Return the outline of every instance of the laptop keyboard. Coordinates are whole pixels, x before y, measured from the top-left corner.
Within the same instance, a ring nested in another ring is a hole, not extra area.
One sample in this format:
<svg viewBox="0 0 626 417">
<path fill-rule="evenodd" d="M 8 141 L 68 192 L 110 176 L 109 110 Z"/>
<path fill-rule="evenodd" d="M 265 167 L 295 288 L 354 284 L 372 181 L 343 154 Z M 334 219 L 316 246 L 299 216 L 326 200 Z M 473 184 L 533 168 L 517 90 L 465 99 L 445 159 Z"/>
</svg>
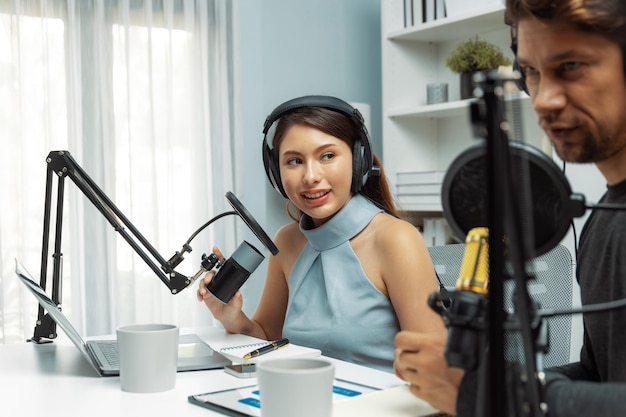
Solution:
<svg viewBox="0 0 626 417">
<path fill-rule="evenodd" d="M 101 350 L 109 365 L 114 367 L 119 365 L 118 354 L 117 341 L 103 341 L 98 343 Z"/>
</svg>

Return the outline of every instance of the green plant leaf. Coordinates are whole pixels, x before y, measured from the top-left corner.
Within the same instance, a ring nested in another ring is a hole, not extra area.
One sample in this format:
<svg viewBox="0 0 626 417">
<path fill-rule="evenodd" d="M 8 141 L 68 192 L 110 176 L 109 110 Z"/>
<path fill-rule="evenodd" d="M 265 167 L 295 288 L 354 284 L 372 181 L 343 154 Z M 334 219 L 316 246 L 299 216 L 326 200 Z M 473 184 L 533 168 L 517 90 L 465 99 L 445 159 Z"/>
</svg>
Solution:
<svg viewBox="0 0 626 417">
<path fill-rule="evenodd" d="M 475 37 L 459 44 L 446 58 L 446 66 L 454 72 L 459 73 L 480 71 L 481 70 L 495 69 L 501 66 L 506 66 L 511 65 L 510 59 L 506 57 L 498 47 L 488 42 Z"/>
</svg>

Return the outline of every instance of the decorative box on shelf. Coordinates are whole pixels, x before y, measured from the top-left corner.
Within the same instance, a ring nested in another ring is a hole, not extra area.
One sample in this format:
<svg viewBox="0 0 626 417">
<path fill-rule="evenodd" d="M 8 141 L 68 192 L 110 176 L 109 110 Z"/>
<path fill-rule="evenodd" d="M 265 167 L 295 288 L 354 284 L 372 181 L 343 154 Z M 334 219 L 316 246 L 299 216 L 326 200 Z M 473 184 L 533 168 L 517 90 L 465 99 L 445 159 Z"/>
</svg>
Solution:
<svg viewBox="0 0 626 417">
<path fill-rule="evenodd" d="M 445 171 L 426 171 L 424 172 L 401 172 L 397 173 L 397 194 L 398 201 L 402 210 L 423 211 L 442 211 L 441 200 L 441 187 Z"/>
</svg>

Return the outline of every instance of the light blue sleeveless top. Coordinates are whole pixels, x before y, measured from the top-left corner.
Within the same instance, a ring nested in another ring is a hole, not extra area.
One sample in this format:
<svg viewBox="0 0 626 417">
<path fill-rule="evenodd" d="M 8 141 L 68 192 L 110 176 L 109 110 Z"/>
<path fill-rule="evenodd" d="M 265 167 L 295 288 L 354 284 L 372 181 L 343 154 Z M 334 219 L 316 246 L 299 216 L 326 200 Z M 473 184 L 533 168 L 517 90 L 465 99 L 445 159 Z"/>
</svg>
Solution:
<svg viewBox="0 0 626 417">
<path fill-rule="evenodd" d="M 311 217 L 303 216 L 300 222 L 300 228 L 308 241 L 295 263 L 288 281 L 289 299 L 282 336 L 289 338 L 293 343 L 320 349 L 324 355 L 390 372 L 393 372 L 394 337 L 401 328 L 390 300 L 374 286 L 365 274 L 359 260 L 348 241 L 366 227 L 376 214 L 383 211 L 360 194 L 356 194 L 335 216 L 318 228 L 312 228 Z"/>
</svg>

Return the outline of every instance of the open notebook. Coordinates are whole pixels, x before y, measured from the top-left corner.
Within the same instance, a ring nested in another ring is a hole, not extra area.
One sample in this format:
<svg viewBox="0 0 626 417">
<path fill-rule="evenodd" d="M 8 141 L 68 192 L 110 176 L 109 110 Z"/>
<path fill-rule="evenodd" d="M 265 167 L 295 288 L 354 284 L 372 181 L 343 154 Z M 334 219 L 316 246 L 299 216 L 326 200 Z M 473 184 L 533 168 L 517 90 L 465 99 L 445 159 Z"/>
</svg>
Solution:
<svg viewBox="0 0 626 417">
<path fill-rule="evenodd" d="M 311 348 L 290 343 L 287 345 L 271 352 L 245 360 L 244 356 L 252 351 L 268 344 L 269 342 L 265 340 L 241 334 L 228 334 L 218 340 L 213 340 L 209 342 L 210 346 L 215 350 L 237 364 L 258 363 L 267 360 L 283 358 L 311 358 L 320 356 L 321 352 L 319 349 Z"/>
<path fill-rule="evenodd" d="M 38 283 L 34 281 L 26 269 L 16 259 L 16 273 L 19 278 L 35 297 L 41 305 L 68 336 L 84 357 L 101 376 L 114 376 L 119 375 L 119 369 L 117 343 L 115 339 L 85 341 L 62 311 L 48 296 Z M 195 334 L 188 334 L 179 336 L 178 363 L 178 371 L 187 371 L 222 368 L 231 364 L 231 361 L 215 351 Z"/>
</svg>

